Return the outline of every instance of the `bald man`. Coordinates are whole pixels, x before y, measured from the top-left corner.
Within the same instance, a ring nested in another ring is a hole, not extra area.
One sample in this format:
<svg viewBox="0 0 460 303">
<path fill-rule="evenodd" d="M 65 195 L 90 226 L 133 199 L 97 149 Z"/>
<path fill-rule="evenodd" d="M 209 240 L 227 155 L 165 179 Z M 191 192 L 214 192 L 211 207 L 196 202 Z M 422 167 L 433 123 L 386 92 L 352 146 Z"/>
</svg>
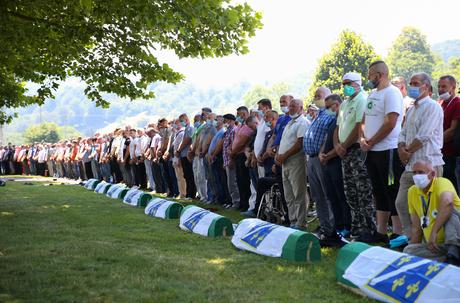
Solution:
<svg viewBox="0 0 460 303">
<path fill-rule="evenodd" d="M 314 99 L 313 103 L 320 109 L 325 107 L 325 100 L 330 94 L 331 96 L 331 90 L 323 85 L 316 90 L 314 95 Z"/>
<path fill-rule="evenodd" d="M 402 234 L 402 227 L 396 210 L 395 203 L 399 186 L 399 179 L 404 169 L 399 159 L 397 151 L 398 136 L 401 130 L 401 126 L 403 118 L 403 98 L 399 89 L 391 84 L 389 78 L 389 71 L 387 65 L 382 61 L 376 61 L 369 66 L 368 75 L 369 81 L 375 86 L 368 97 L 363 120 L 360 131 L 360 145 L 363 152 L 367 153 L 365 164 L 372 184 L 373 194 L 376 201 L 376 216 L 377 230 L 376 237 L 380 239 L 382 243 L 387 243 L 389 239 L 387 235 L 388 223 L 391 216 L 394 238 Z"/>
<path fill-rule="evenodd" d="M 452 183 L 446 178 L 438 177 L 434 168 L 428 159 L 416 161 L 412 167 L 414 185 L 408 190 L 408 202 L 411 221 L 411 238 L 410 243 L 404 250 L 405 253 L 416 255 L 421 257 L 439 260 L 459 266 L 460 262 L 460 199 Z"/>
</svg>

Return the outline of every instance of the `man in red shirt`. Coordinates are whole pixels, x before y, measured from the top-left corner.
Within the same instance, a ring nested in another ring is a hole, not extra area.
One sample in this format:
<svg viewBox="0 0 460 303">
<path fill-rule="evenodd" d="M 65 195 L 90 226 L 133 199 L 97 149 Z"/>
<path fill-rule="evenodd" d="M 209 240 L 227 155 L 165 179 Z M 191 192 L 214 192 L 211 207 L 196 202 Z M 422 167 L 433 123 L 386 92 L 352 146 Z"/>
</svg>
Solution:
<svg viewBox="0 0 460 303">
<path fill-rule="evenodd" d="M 443 177 L 449 179 L 453 184 L 457 184 L 456 176 L 455 175 L 456 159 L 455 150 L 453 144 L 453 140 L 455 131 L 458 126 L 460 117 L 460 98 L 455 94 L 456 90 L 456 79 L 451 75 L 441 76 L 438 82 L 438 88 L 439 100 L 444 112 L 443 132 L 443 147 L 442 149 L 443 159 L 445 163 Z"/>
</svg>

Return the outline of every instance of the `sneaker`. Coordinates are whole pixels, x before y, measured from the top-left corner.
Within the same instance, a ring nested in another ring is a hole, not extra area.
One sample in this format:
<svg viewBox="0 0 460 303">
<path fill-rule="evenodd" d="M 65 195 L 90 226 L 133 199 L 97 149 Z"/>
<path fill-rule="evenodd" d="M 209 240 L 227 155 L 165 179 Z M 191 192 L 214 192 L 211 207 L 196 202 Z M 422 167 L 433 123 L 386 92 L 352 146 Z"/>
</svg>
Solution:
<svg viewBox="0 0 460 303">
<path fill-rule="evenodd" d="M 320 246 L 323 247 L 342 247 L 348 243 L 344 242 L 338 234 L 334 234 L 328 236 L 322 235 L 320 239 L 319 237 Z"/>
<path fill-rule="evenodd" d="M 343 238 L 349 238 L 351 236 L 351 232 L 349 230 L 345 229 L 342 230 L 338 232 Z"/>
<path fill-rule="evenodd" d="M 374 243 L 388 243 L 388 236 L 385 234 L 381 234 L 376 232 L 372 233 L 368 232 L 363 232 L 354 239 L 355 242 Z"/>
<path fill-rule="evenodd" d="M 247 217 L 251 218 L 255 218 L 256 216 L 255 212 L 253 211 L 255 210 L 247 210 L 249 211 L 241 212 L 240 213 L 241 215 Z"/>
<path fill-rule="evenodd" d="M 445 263 L 456 266 L 460 267 L 460 259 L 450 254 L 447 254 L 446 258 Z"/>
</svg>

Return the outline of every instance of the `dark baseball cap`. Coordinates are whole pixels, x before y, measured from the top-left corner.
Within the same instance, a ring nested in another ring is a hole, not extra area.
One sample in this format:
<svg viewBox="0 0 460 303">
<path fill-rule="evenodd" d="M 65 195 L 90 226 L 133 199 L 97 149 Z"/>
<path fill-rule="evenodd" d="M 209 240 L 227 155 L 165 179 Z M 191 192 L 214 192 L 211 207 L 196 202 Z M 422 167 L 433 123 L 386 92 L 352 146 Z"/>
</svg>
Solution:
<svg viewBox="0 0 460 303">
<path fill-rule="evenodd" d="M 227 114 L 223 115 L 223 118 L 227 120 L 231 120 L 236 121 L 236 117 L 232 114 Z"/>
</svg>

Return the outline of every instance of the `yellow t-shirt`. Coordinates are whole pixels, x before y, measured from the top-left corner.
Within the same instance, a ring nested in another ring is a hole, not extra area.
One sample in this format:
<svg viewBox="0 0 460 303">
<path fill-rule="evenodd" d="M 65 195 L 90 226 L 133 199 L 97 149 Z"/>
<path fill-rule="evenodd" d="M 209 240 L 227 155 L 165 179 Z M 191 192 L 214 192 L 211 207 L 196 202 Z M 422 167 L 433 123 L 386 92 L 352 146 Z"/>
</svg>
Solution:
<svg viewBox="0 0 460 303">
<path fill-rule="evenodd" d="M 437 177 L 433 181 L 431 186 L 426 196 L 419 188 L 414 185 L 409 189 L 408 196 L 409 214 L 417 214 L 420 220 L 424 215 L 422 196 L 425 200 L 425 203 L 428 203 L 428 193 L 430 196 L 430 201 L 427 213 L 427 217 L 429 217 L 429 223 L 427 227 L 422 229 L 425 241 L 428 241 L 437 216 L 438 208 L 440 201 L 440 195 L 444 192 L 452 192 L 454 195 L 454 199 L 453 204 L 456 209 L 460 211 L 460 199 L 456 192 L 456 191 L 452 184 L 447 178 Z M 438 233 L 437 239 L 437 243 L 444 243 L 444 228 L 441 228 Z"/>
</svg>

